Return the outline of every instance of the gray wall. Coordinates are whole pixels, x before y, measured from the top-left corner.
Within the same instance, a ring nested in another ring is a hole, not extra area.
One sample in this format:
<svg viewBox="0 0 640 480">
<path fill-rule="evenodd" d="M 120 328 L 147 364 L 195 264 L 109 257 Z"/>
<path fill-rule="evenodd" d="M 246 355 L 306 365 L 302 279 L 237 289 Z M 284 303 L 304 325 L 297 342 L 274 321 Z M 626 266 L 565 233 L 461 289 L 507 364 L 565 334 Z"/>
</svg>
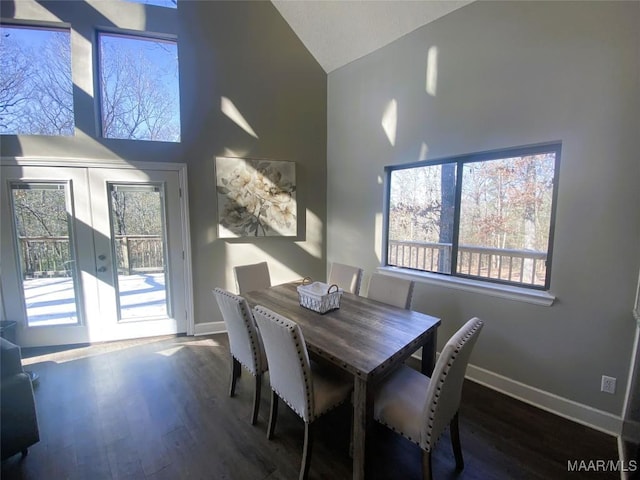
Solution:
<svg viewBox="0 0 640 480">
<path fill-rule="evenodd" d="M 629 368 L 635 322 L 631 314 L 640 260 L 640 163 L 638 153 L 640 114 L 640 2 L 476 2 L 444 17 L 367 56 L 329 74 L 328 89 L 328 260 L 361 265 L 370 274 L 380 263 L 383 166 L 418 161 L 424 143 L 428 148 L 427 159 L 558 140 L 563 142 L 551 288 L 557 299 L 553 306 L 545 307 L 424 284 L 416 286 L 413 308 L 442 317 L 439 346 L 469 317 L 477 315 L 487 322 L 471 361 L 476 366 L 524 385 L 620 416 Z M 390 144 L 381 125 L 383 113 L 391 100 L 397 101 L 398 120 L 395 146 Z M 436 96 L 425 91 L 427 57 L 430 47 L 438 47 Z M 616 395 L 600 393 L 600 377 L 604 374 L 618 378 Z"/>
<path fill-rule="evenodd" d="M 195 312 L 197 322 L 221 321 L 210 289 L 218 285 L 236 291 L 231 266 L 268 260 L 273 284 L 308 276 L 321 279 L 325 274 L 326 166 L 326 75 L 270 2 L 208 2 L 194 1 L 179 5 L 182 29 L 180 51 L 181 67 L 192 73 L 181 80 L 183 99 L 183 119 L 191 123 L 183 138 L 186 148 L 184 159 L 189 165 L 189 179 L 192 241 L 194 257 Z M 228 241 L 216 238 L 215 194 L 213 171 L 213 158 L 230 152 L 254 157 L 296 161 L 299 238 L 265 238 Z M 250 136 L 220 112 L 221 96 L 231 99 L 259 137 Z"/>
<path fill-rule="evenodd" d="M 188 177 L 196 324 L 222 320 L 210 291 L 217 286 L 235 290 L 231 265 L 268 260 L 274 284 L 308 275 L 323 279 L 325 270 L 326 170 L 326 75 L 270 2 L 180 1 L 178 11 L 117 1 L 67 2 L 2 2 L 2 18 L 69 22 L 79 35 L 73 37 L 74 97 L 76 113 L 76 136 L 66 138 L 27 136 L 2 136 L 1 156 L 43 156 L 64 158 L 121 159 L 128 161 L 183 162 L 188 165 Z M 98 133 L 96 102 L 91 94 L 93 84 L 91 43 L 96 25 L 177 34 L 179 43 L 182 143 L 168 143 L 101 139 Z M 237 155 L 296 162 L 299 236 L 295 238 L 268 238 L 227 241 L 217 238 L 214 158 L 220 155 Z M 229 98 L 258 135 L 257 139 L 246 133 L 221 112 L 222 96 Z"/>
</svg>

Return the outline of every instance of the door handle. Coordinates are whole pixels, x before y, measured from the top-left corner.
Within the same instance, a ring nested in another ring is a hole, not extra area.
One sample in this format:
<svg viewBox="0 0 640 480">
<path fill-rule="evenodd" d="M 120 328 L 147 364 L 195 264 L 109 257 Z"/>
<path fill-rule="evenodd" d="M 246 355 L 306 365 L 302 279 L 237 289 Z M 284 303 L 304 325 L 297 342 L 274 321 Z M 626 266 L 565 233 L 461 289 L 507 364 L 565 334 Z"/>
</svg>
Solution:
<svg viewBox="0 0 640 480">
<path fill-rule="evenodd" d="M 97 268 L 97 271 L 103 273 L 101 272 L 106 272 L 107 270 L 108 269 L 104 266 Z"/>
<path fill-rule="evenodd" d="M 98 259 L 102 261 L 104 261 L 106 259 L 106 255 L 102 254 L 98 256 Z"/>
</svg>

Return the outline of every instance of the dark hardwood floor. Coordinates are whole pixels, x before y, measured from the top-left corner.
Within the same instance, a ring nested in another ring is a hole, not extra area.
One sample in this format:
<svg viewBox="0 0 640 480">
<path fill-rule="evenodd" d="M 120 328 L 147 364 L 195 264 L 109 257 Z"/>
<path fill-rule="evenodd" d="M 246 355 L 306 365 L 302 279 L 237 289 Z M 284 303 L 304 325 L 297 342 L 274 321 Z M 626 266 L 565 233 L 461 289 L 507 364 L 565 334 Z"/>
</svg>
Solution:
<svg viewBox="0 0 640 480">
<path fill-rule="evenodd" d="M 2 463 L 1 479 L 93 479 L 210 479 L 269 480 L 296 479 L 302 452 L 303 423 L 281 403 L 275 437 L 269 442 L 265 434 L 269 408 L 268 379 L 263 382 L 261 409 L 257 425 L 250 425 L 253 377 L 243 371 L 235 398 L 228 398 L 228 346 L 226 334 L 202 337 L 167 337 L 102 344 L 51 351 L 23 350 L 25 368 L 40 374 L 39 384 L 35 390 L 41 438 L 24 459 L 17 455 Z M 616 439 L 537 409 L 469 381 L 464 388 L 460 420 L 465 469 L 457 473 L 448 432 L 440 439 L 433 456 L 434 479 L 474 480 L 620 478 L 618 473 L 568 472 L 567 461 L 607 459 L 617 461 Z M 309 479 L 351 479 L 351 460 L 348 454 L 350 409 L 345 405 L 318 421 Z M 370 479 L 420 479 L 420 448 L 382 427 L 374 424 L 368 455 Z"/>
</svg>

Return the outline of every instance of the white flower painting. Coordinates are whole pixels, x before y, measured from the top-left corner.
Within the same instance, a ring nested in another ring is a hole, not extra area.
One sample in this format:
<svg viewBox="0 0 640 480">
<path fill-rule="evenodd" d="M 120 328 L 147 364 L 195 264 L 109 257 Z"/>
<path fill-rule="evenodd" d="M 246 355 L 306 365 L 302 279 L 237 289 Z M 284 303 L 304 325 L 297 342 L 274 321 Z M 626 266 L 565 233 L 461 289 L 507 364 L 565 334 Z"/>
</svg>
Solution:
<svg viewBox="0 0 640 480">
<path fill-rule="evenodd" d="M 232 237 L 295 236 L 297 232 L 297 216 L 295 174 L 295 162 L 223 157 L 216 157 L 216 184 L 218 207 L 219 237 Z"/>
</svg>

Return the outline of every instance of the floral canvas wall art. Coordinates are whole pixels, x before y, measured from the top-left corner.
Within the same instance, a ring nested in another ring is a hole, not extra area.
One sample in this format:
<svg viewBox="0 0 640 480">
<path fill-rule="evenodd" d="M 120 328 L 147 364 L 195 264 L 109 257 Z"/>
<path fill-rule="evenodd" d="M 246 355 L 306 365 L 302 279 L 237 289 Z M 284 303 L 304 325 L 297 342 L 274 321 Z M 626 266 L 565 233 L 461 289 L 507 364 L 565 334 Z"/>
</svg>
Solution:
<svg viewBox="0 0 640 480">
<path fill-rule="evenodd" d="M 295 163 L 287 161 L 274 161 L 258 159 L 247 159 L 227 157 L 216 157 L 216 184 L 218 211 L 219 237 L 234 237 L 293 236 L 297 235 L 297 216 L 295 170 Z"/>
</svg>

